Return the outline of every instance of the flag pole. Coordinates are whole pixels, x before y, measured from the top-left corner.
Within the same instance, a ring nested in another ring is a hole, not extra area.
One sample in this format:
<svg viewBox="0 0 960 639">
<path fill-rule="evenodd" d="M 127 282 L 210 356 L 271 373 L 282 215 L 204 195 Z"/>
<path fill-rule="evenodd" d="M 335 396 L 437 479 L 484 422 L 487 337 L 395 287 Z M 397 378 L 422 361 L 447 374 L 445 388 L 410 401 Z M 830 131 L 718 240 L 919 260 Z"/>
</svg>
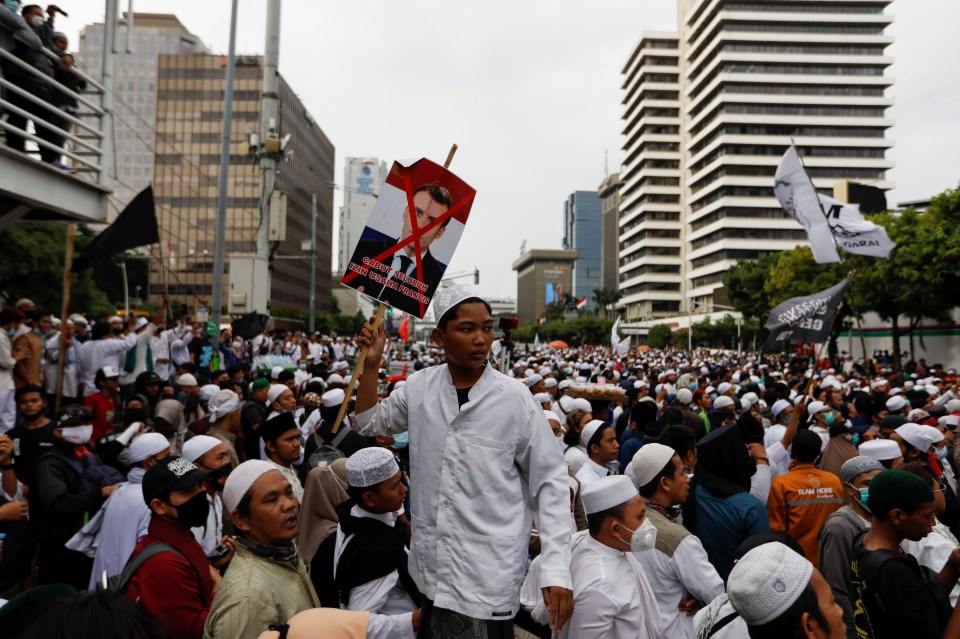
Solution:
<svg viewBox="0 0 960 639">
<path fill-rule="evenodd" d="M 332 428 L 332 435 L 337 433 L 346 415 L 347 409 L 357 383 L 358 378 L 363 369 L 366 357 L 369 347 L 363 347 L 357 357 L 349 383 L 335 423 Z M 387 304 L 380 302 L 372 326 L 375 341 L 387 309 Z M 453 144 L 444 163 L 444 168 L 449 168 L 453 158 L 458 148 L 458 144 Z"/>
<path fill-rule="evenodd" d="M 61 313 L 60 350 L 57 365 L 57 376 L 55 405 L 54 410 L 56 414 L 60 409 L 63 395 L 64 367 L 66 359 L 67 328 L 66 324 L 69 316 L 71 283 L 71 274 L 73 262 L 75 231 L 75 224 L 70 223 L 67 227 L 67 235 L 66 239 L 63 286 L 63 295 Z"/>
</svg>

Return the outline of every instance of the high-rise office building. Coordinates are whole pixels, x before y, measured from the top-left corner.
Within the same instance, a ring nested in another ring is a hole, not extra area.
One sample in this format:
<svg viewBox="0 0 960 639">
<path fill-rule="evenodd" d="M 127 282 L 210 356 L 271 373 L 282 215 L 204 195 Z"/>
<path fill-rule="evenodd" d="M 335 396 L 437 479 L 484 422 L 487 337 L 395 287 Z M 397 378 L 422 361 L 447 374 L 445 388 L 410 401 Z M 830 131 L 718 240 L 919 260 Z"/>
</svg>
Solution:
<svg viewBox="0 0 960 639">
<path fill-rule="evenodd" d="M 740 259 L 754 258 L 763 252 L 789 249 L 807 241 L 803 229 L 783 213 L 772 191 L 773 175 L 781 155 L 794 142 L 818 191 L 829 194 L 837 181 L 852 179 L 889 190 L 886 172 L 894 165 L 884 157 L 892 142 L 885 137 L 893 122 L 884 115 L 892 100 L 885 95 L 894 80 L 884 75 L 893 60 L 884 53 L 893 38 L 884 34 L 893 18 L 883 12 L 890 1 L 824 0 L 817 2 L 792 1 L 679 0 L 677 33 L 644 33 L 623 68 L 625 138 L 620 226 L 620 286 L 629 319 L 644 319 L 694 310 L 707 312 L 724 303 L 721 275 Z"/>
<path fill-rule="evenodd" d="M 341 275 L 343 274 L 372 211 L 387 175 L 388 168 L 386 162 L 373 158 L 347 157 L 345 163 L 345 172 L 343 186 L 343 205 L 340 212 L 338 250 L 338 267 Z"/>
<path fill-rule="evenodd" d="M 117 37 L 119 48 L 115 58 L 114 107 L 114 119 L 112 151 L 115 162 L 110 163 L 117 179 L 110 178 L 104 184 L 113 191 L 112 204 L 108 211 L 108 220 L 112 221 L 123 207 L 153 179 L 158 60 L 159 55 L 180 55 L 208 51 L 200 39 L 188 31 L 174 14 L 133 13 L 133 29 L 127 34 L 125 12 L 124 21 L 118 22 Z M 104 24 L 96 23 L 84 27 L 80 33 L 78 62 L 95 76 L 100 77 L 102 65 Z"/>
<path fill-rule="evenodd" d="M 223 109 L 226 78 L 226 58 L 219 56 L 198 54 L 159 57 L 157 109 L 157 146 L 154 187 L 164 260 L 151 260 L 150 293 L 155 296 L 168 287 L 171 295 L 192 303 L 196 297 L 207 302 L 212 289 Z M 275 247 L 271 278 L 271 307 L 275 315 L 283 307 L 306 312 L 309 303 L 310 255 L 302 245 L 311 238 L 312 196 L 317 194 L 317 309 L 330 309 L 331 254 L 334 147 L 281 75 L 280 82 L 280 136 L 291 135 L 287 149 L 295 153 L 279 165 L 276 188 L 287 195 L 286 239 Z M 255 253 L 255 239 L 260 220 L 260 168 L 255 157 L 244 154 L 248 134 L 259 130 L 262 81 L 262 57 L 238 55 L 235 70 L 225 246 L 225 255 Z M 229 289 L 228 276 L 224 282 L 225 306 Z"/>
<path fill-rule="evenodd" d="M 564 201 L 564 224 L 563 249 L 576 250 L 578 255 L 574 265 L 572 294 L 577 300 L 587 295 L 587 307 L 591 310 L 595 308 L 594 290 L 601 287 L 601 263 L 602 239 L 600 199 L 596 191 L 575 191 Z"/>
<path fill-rule="evenodd" d="M 622 185 L 619 173 L 615 173 L 606 177 L 599 187 L 597 192 L 600 199 L 602 224 L 601 243 L 601 288 L 617 290 L 619 280 L 618 249 L 619 227 L 619 211 L 621 200 L 620 190 Z"/>
</svg>

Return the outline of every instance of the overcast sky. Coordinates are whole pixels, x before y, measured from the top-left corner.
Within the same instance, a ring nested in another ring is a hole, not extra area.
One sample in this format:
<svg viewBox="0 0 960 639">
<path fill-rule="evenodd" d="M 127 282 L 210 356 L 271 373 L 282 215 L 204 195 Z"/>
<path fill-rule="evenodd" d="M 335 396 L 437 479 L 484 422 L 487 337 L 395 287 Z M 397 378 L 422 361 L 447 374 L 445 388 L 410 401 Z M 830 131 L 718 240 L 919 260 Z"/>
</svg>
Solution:
<svg viewBox="0 0 960 639">
<path fill-rule="evenodd" d="M 510 266 L 525 239 L 529 248 L 558 248 L 562 237 L 563 201 L 574 190 L 595 190 L 604 177 L 605 153 L 612 173 L 622 158 L 620 70 L 642 30 L 674 30 L 676 21 L 674 3 L 663 0 L 485 0 L 479 3 L 430 0 L 331 2 L 288 0 L 283 2 L 280 70 L 336 147 L 336 182 L 342 183 L 345 156 L 375 156 L 387 160 L 424 156 L 441 164 L 452 142 L 461 146 L 450 168 L 479 191 L 469 222 L 448 273 L 480 269 L 482 294 L 500 297 L 516 295 L 515 275 Z M 898 165 L 889 176 L 898 186 L 887 199 L 891 203 L 924 198 L 957 185 L 960 174 L 960 84 L 956 64 L 960 57 L 960 4 L 954 0 L 900 0 L 887 9 L 896 18 L 889 32 L 897 39 L 892 47 L 895 106 L 887 112 L 897 123 L 889 134 L 896 144 L 889 157 Z M 230 0 L 136 0 L 137 12 L 173 13 L 215 52 L 227 52 Z M 238 26 L 238 54 L 263 53 L 265 1 L 241 0 Z M 103 19 L 103 3 L 89 0 L 57 0 L 71 17 L 57 19 L 74 46 L 83 25 Z M 336 193 L 335 210 L 339 211 L 341 192 Z"/>
</svg>

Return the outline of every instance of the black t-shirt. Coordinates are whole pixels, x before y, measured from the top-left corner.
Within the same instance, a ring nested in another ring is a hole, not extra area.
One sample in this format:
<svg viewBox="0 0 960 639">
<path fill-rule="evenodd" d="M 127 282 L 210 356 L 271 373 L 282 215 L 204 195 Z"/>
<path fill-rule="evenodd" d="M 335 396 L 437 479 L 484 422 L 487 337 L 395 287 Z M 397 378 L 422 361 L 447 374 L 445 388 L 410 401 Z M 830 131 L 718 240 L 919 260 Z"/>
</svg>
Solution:
<svg viewBox="0 0 960 639">
<path fill-rule="evenodd" d="M 458 405 L 461 409 L 463 405 L 469 401 L 468 395 L 472 387 L 461 389 L 456 389 Z"/>
<path fill-rule="evenodd" d="M 929 639 L 940 638 L 951 614 L 949 598 L 940 585 L 938 575 L 928 568 L 921 566 L 912 555 L 886 550 L 866 550 L 863 546 L 863 537 L 868 531 L 863 531 L 854 539 L 850 575 L 850 595 L 856 628 L 861 637 L 872 639 Z"/>
<path fill-rule="evenodd" d="M 39 457 L 51 451 L 57 441 L 53 433 L 53 422 L 49 422 L 46 426 L 35 429 L 29 429 L 22 425 L 12 429 L 6 433 L 13 440 L 14 448 L 13 455 L 15 462 L 15 473 L 19 481 L 27 486 L 32 485 L 37 461 Z"/>
</svg>

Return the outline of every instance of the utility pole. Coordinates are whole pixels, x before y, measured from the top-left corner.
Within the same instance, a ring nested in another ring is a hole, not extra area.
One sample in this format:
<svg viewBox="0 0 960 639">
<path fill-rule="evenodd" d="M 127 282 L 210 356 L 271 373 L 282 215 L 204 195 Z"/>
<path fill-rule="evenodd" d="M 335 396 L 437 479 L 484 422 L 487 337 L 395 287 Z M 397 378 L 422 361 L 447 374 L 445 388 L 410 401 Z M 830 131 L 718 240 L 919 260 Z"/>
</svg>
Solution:
<svg viewBox="0 0 960 639">
<path fill-rule="evenodd" d="M 261 219 L 256 238 L 256 254 L 258 258 L 270 260 L 270 249 L 269 236 L 271 199 L 276 187 L 277 169 L 280 154 L 279 143 L 279 79 L 278 70 L 281 8 L 281 0 L 268 0 L 267 4 L 265 49 L 261 106 L 261 134 L 260 139 L 263 145 L 259 154 L 260 166 Z M 271 149 L 270 140 L 277 140 L 276 150 Z M 266 298 L 270 300 L 269 290 Z M 267 286 L 271 286 L 268 278 Z"/>
<path fill-rule="evenodd" d="M 104 36 L 102 54 L 101 78 L 104 90 L 100 105 L 105 114 L 101 120 L 101 146 L 100 169 L 98 182 L 102 185 L 108 180 L 111 172 L 114 168 L 113 145 L 113 106 L 116 35 L 118 0 L 105 0 Z"/>
<path fill-rule="evenodd" d="M 311 334 L 315 332 L 316 290 L 316 261 L 317 257 L 316 253 L 317 239 L 317 197 L 314 192 L 312 198 L 311 237 L 311 261 L 310 284 L 309 307 L 309 331 Z"/>
<path fill-rule="evenodd" d="M 223 295 L 223 277 L 225 252 L 226 215 L 230 158 L 235 58 L 238 0 L 232 0 L 229 43 L 226 77 L 225 100 L 222 127 L 219 179 L 219 187 L 216 226 L 214 266 L 212 297 L 212 320 L 217 327 L 217 335 L 213 341 L 214 350 L 218 349 Z"/>
</svg>

